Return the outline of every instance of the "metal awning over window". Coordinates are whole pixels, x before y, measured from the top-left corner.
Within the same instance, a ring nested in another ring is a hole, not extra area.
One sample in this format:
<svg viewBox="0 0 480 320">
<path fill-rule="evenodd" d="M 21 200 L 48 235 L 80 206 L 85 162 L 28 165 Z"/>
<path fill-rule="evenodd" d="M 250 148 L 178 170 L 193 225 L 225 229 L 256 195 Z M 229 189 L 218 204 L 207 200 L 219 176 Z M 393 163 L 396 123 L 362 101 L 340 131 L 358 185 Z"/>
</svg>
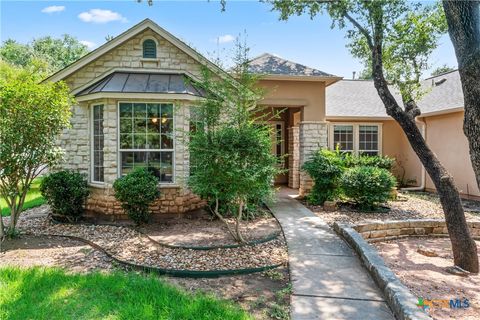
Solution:
<svg viewBox="0 0 480 320">
<path fill-rule="evenodd" d="M 152 73 L 114 72 L 78 93 L 77 96 L 81 96 L 95 93 L 104 92 L 131 93 L 158 93 L 187 94 L 195 96 L 204 97 L 203 91 L 195 87 L 188 76 L 181 74 L 168 74 Z"/>
</svg>

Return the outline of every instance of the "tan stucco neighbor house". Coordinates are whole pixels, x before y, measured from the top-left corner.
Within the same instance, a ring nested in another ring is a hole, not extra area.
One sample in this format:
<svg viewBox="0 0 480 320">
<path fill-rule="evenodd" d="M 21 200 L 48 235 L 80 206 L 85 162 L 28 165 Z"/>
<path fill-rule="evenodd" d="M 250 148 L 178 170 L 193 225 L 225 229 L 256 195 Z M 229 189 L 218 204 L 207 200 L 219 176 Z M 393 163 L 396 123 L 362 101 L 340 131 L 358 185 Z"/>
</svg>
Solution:
<svg viewBox="0 0 480 320">
<path fill-rule="evenodd" d="M 193 85 L 199 79 L 202 66 L 207 67 L 219 77 L 230 77 L 227 73 L 171 34 L 150 20 L 146 19 L 50 77 L 49 81 L 65 81 L 76 97 L 77 105 L 73 106 L 72 127 L 62 133 L 59 142 L 66 152 L 66 158 L 62 168 L 79 170 L 87 175 L 92 190 L 86 208 L 90 214 L 107 215 L 112 219 L 123 218 L 123 212 L 113 196 L 112 185 L 115 180 L 140 165 L 153 167 L 160 179 L 161 196 L 151 209 L 159 213 L 180 213 L 196 209 L 205 204 L 187 189 L 186 184 L 189 172 L 189 156 L 184 137 L 180 137 L 181 132 L 190 129 L 189 116 L 195 102 L 202 98 L 202 92 Z M 358 153 L 394 155 L 401 165 L 398 170 L 415 186 L 433 189 L 431 182 L 426 179 L 421 166 L 397 124 L 386 115 L 372 83 L 368 81 L 351 81 L 265 53 L 251 61 L 251 71 L 261 75 L 259 83 L 267 92 L 261 103 L 268 110 L 282 110 L 281 116 L 270 123 L 274 129 L 272 153 L 289 156 L 284 165 L 287 173 L 278 177 L 275 182 L 297 188 L 304 194 L 311 188 L 312 182 L 300 169 L 311 153 L 321 147 L 332 147 L 340 143 L 343 149 Z M 456 72 L 426 80 L 425 85 L 432 85 L 432 91 L 419 105 L 426 110 L 419 121 L 429 143 L 452 172 L 464 194 L 479 196 L 468 157 L 468 146 L 461 130 L 463 98 Z"/>
</svg>

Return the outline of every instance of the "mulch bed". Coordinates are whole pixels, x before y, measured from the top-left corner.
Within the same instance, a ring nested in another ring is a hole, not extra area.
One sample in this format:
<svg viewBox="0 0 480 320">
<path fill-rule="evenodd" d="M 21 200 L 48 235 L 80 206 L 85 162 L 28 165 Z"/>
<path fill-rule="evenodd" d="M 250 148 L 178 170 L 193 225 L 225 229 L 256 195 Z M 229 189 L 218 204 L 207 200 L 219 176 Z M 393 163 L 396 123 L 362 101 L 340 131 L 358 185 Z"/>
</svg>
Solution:
<svg viewBox="0 0 480 320">
<path fill-rule="evenodd" d="M 392 220 L 421 219 L 444 219 L 444 214 L 437 196 L 432 194 L 420 193 L 402 193 L 400 196 L 402 200 L 396 201 L 389 201 L 385 206 L 388 210 L 382 210 L 378 212 L 360 212 L 355 210 L 349 205 L 340 205 L 338 210 L 330 212 L 325 211 L 322 206 L 309 205 L 305 200 L 301 200 L 309 209 L 320 217 L 326 222 L 331 225 L 335 222 L 349 223 L 353 224 L 363 222 L 374 220 L 381 220 L 379 221 Z M 476 221 L 480 220 L 480 213 L 475 209 L 480 207 L 477 202 L 469 201 L 470 209 L 466 209 L 465 215 L 468 221 Z"/>
<path fill-rule="evenodd" d="M 271 241 L 253 246 L 244 246 L 237 248 L 225 248 L 202 251 L 194 250 L 168 248 L 151 241 L 147 236 L 131 227 L 125 226 L 99 225 L 73 224 L 64 224 L 52 223 L 48 217 L 44 215 L 26 214 L 22 215 L 18 224 L 19 230 L 28 234 L 41 236 L 51 234 L 78 237 L 92 242 L 101 247 L 118 259 L 136 264 L 166 269 L 174 269 L 200 271 L 254 268 L 286 263 L 287 259 L 286 245 L 282 235 Z"/>
</svg>

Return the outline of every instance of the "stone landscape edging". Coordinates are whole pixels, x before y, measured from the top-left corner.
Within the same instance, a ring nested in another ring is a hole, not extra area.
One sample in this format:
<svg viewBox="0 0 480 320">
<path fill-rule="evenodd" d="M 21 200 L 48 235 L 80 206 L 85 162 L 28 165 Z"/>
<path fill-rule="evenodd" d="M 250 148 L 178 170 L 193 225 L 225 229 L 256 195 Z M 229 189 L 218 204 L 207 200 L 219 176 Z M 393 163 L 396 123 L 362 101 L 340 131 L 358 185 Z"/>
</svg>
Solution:
<svg viewBox="0 0 480 320">
<path fill-rule="evenodd" d="M 378 254 L 375 249 L 370 246 L 360 233 L 355 230 L 353 226 L 335 222 L 333 226 L 334 230 L 344 238 L 358 254 L 361 260 L 386 298 L 388 304 L 394 313 L 397 319 L 404 320 L 427 320 L 432 318 L 417 306 L 418 298 L 414 296 L 406 286 L 398 279 L 390 268 L 388 268 L 383 259 Z"/>
<path fill-rule="evenodd" d="M 444 220 L 434 219 L 412 219 L 410 220 L 373 221 L 354 225 L 351 227 L 357 232 L 368 242 L 375 242 L 392 240 L 412 236 L 423 236 L 444 237 L 448 237 L 448 231 Z M 473 239 L 480 240 L 480 222 L 470 221 L 467 224 Z"/>
<path fill-rule="evenodd" d="M 40 234 L 31 234 L 38 236 L 61 237 L 82 242 L 103 253 L 116 262 L 130 269 L 138 270 L 140 271 L 156 273 L 162 275 L 167 275 L 175 277 L 188 278 L 214 278 L 222 276 L 237 275 L 256 273 L 265 271 L 277 268 L 283 265 L 283 263 L 252 268 L 232 269 L 208 270 L 196 270 L 174 269 L 169 269 L 143 265 L 125 261 L 116 257 L 101 246 L 89 240 L 79 237 L 66 235 L 42 233 Z"/>
</svg>

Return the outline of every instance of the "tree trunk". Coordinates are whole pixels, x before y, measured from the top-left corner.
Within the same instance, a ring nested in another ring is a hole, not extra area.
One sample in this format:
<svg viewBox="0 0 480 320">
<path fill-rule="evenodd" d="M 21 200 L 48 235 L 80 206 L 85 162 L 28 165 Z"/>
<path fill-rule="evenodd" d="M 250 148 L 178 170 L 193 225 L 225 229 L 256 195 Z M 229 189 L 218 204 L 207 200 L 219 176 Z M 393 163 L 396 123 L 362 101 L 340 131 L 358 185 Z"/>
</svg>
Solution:
<svg viewBox="0 0 480 320">
<path fill-rule="evenodd" d="M 238 239 L 240 243 L 245 243 L 245 241 L 241 233 L 240 228 L 240 224 L 242 219 L 243 213 L 243 209 L 244 205 L 243 201 L 240 201 L 238 210 L 238 214 L 236 220 L 236 234 Z"/>
<path fill-rule="evenodd" d="M 469 142 L 470 156 L 478 187 L 480 188 L 480 84 L 480 2 L 474 1 L 443 1 L 443 6 L 447 20 L 450 37 L 454 47 L 457 59 L 464 97 L 464 109 L 465 109 L 463 130 Z"/>
<path fill-rule="evenodd" d="M 478 258 L 476 244 L 470 235 L 459 194 L 452 178 L 426 143 L 419 130 L 416 124 L 415 117 L 421 114 L 414 101 L 409 101 L 405 106 L 405 111 L 400 107 L 389 90 L 388 84 L 383 75 L 382 48 L 377 44 L 372 49 L 372 61 L 374 85 L 381 99 L 385 106 L 387 114 L 396 120 L 402 128 L 415 152 L 431 178 L 438 192 L 445 217 L 446 223 L 452 246 L 455 264 L 465 270 L 475 273 L 479 272 Z"/>
</svg>

